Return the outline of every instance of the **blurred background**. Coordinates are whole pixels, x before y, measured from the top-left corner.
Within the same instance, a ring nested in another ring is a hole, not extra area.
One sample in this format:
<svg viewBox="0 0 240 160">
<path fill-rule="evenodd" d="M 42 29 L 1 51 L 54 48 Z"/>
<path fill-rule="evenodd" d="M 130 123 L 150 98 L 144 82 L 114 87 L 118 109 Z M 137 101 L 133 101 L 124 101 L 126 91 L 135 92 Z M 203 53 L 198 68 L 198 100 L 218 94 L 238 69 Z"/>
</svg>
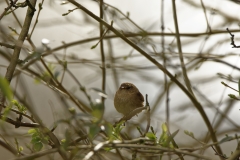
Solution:
<svg viewBox="0 0 240 160">
<path fill-rule="evenodd" d="M 187 95 L 165 74 L 155 65 L 131 46 L 105 27 L 103 27 L 104 35 L 100 37 L 99 23 L 83 11 L 67 1 L 60 1 L 56 0 L 46 1 L 38 0 L 36 6 L 36 10 L 29 30 L 30 38 L 25 40 L 19 58 L 23 62 L 18 64 L 11 86 L 16 99 L 33 110 L 47 127 L 52 128 L 56 122 L 70 117 L 69 108 L 74 108 L 78 114 L 83 113 L 70 98 L 51 86 L 52 81 L 38 56 L 43 54 L 43 59 L 54 75 L 69 93 L 80 102 L 90 108 L 88 95 L 94 103 L 101 99 L 104 92 L 106 96 L 103 120 L 113 124 L 123 116 L 115 110 L 113 103 L 114 95 L 121 83 L 126 82 L 134 83 L 143 95 L 147 94 L 151 109 L 151 125 L 160 136 L 162 123 L 167 122 L 171 132 L 178 130 L 175 140 L 180 148 L 189 148 L 202 145 L 184 133 L 184 129 L 193 133 L 196 139 L 210 143 L 207 137 L 208 129 L 201 115 Z M 172 1 L 164 0 L 120 0 L 105 0 L 103 7 L 103 18 L 110 26 L 113 21 L 112 26 L 162 65 L 186 87 L 179 52 L 179 44 L 182 51 L 186 72 L 191 83 L 193 93 L 198 101 L 203 107 L 215 131 L 219 141 L 227 135 L 234 137 L 239 131 L 239 106 L 237 101 L 239 93 L 231 88 L 238 90 L 239 72 L 239 48 L 234 48 L 231 44 L 231 36 L 226 29 L 235 35 L 234 40 L 236 46 L 240 45 L 239 20 L 240 2 L 231 0 L 176 0 L 176 10 L 173 10 Z M 0 39 L 2 43 L 14 45 L 18 37 L 26 15 L 27 8 L 13 8 L 13 12 L 3 17 L 0 21 Z M 21 140 L 23 145 L 29 142 L 22 141 L 29 138 L 27 134 L 28 128 L 21 127 L 16 129 L 12 124 L 2 124 L 1 136 L 6 138 L 14 145 L 14 136 Z M 144 112 L 137 116 L 133 117 L 127 124 L 125 131 L 135 138 L 140 136 L 131 127 L 137 124 L 144 128 L 146 124 L 146 113 Z M 0 75 L 5 76 L 13 50 L 1 45 L 0 50 Z M 100 17 L 99 1 L 76 0 L 94 14 Z M 221 145 L 224 154 L 230 156 L 237 146 L 236 140 Z M 67 126 L 59 125 L 55 132 L 59 139 L 64 138 Z M 177 42 L 174 18 L 174 11 L 176 12 L 181 44 Z M 211 147 L 204 151 L 204 155 L 217 158 L 216 153 Z M 0 15 L 9 5 L 9 1 L 0 0 Z M 14 156 L 0 146 L 1 153 L 9 153 L 3 155 L 5 159 L 10 159 Z M 237 95 L 235 99 L 229 98 L 229 94 Z M 39 3 L 42 3 L 42 10 L 39 10 Z M 103 38 L 103 46 L 98 42 Z M 10 114 L 9 117 L 16 118 L 14 114 Z M 31 55 L 35 55 L 28 59 Z"/>
</svg>

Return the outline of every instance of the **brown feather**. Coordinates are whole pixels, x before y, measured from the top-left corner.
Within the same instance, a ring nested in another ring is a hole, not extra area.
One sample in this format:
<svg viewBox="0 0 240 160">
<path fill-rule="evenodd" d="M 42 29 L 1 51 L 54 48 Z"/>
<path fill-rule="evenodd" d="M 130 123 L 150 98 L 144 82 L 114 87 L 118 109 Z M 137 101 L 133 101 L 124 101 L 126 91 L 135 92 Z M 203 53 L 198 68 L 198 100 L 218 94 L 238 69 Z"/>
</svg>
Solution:
<svg viewBox="0 0 240 160">
<path fill-rule="evenodd" d="M 144 98 L 142 94 L 139 91 L 136 86 L 130 83 L 122 83 L 120 87 L 116 93 L 114 99 L 114 105 L 117 111 L 123 114 L 123 115 L 127 115 L 128 114 L 135 109 L 141 107 L 143 107 Z"/>
</svg>

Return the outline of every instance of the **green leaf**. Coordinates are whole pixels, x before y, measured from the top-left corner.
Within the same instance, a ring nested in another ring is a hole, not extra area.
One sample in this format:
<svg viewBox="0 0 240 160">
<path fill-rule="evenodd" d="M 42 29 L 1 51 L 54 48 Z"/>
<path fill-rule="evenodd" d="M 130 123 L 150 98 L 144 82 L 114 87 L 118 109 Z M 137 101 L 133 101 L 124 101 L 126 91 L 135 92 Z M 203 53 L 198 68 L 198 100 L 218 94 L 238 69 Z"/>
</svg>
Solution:
<svg viewBox="0 0 240 160">
<path fill-rule="evenodd" d="M 13 98 L 12 103 L 17 106 L 18 105 L 19 105 L 18 101 L 14 99 Z"/>
<path fill-rule="evenodd" d="M 107 151 L 111 151 L 113 149 L 109 147 L 104 147 L 104 150 Z"/>
<path fill-rule="evenodd" d="M 233 99 L 238 100 L 238 98 L 233 94 L 228 94 L 229 97 Z"/>
<path fill-rule="evenodd" d="M 110 135 L 109 139 L 110 141 L 117 140 L 122 140 L 120 132 L 121 132 L 121 131 L 125 126 L 122 124 L 126 122 L 124 121 L 120 121 L 122 122 L 117 123 L 115 127 L 112 127 L 111 137 Z"/>
<path fill-rule="evenodd" d="M 33 134 L 37 132 L 36 129 L 29 129 L 28 132 L 28 134 Z"/>
<path fill-rule="evenodd" d="M 22 63 L 25 63 L 33 59 L 40 59 L 42 52 L 43 54 L 44 49 L 42 48 L 37 48 L 37 49 L 33 51 L 24 59 Z"/>
<path fill-rule="evenodd" d="M 15 30 L 17 29 L 10 27 L 12 26 L 8 26 L 8 27 L 12 32 L 13 33 L 17 35 L 19 35 L 19 33 Z"/>
<path fill-rule="evenodd" d="M 42 3 L 39 3 L 38 6 L 41 11 L 42 8 Z"/>
<path fill-rule="evenodd" d="M 92 116 L 96 118 L 96 121 L 100 121 L 102 119 L 104 112 L 104 104 L 102 103 L 95 103 L 97 104 L 92 104 L 91 106 L 93 110 L 92 110 L 91 114 L 92 112 Z"/>
<path fill-rule="evenodd" d="M 37 132 L 35 133 L 33 133 L 32 138 L 37 137 L 39 137 L 39 133 Z"/>
<path fill-rule="evenodd" d="M 41 138 L 41 142 L 44 144 L 49 144 L 49 137 L 47 136 L 43 136 L 45 137 Z"/>
<path fill-rule="evenodd" d="M 62 61 L 60 61 L 60 65 L 61 63 L 65 70 L 66 68 L 67 70 L 67 66 L 68 62 L 64 60 Z"/>
<path fill-rule="evenodd" d="M 75 114 L 76 113 L 76 109 L 73 107 L 69 107 L 68 110 L 71 114 Z"/>
<path fill-rule="evenodd" d="M 41 138 L 39 136 L 37 137 L 32 137 L 31 143 L 34 144 L 40 142 L 41 142 Z"/>
<path fill-rule="evenodd" d="M 194 138 L 194 134 L 193 133 L 186 130 L 184 130 L 184 133 L 189 136 L 193 138 Z"/>
<path fill-rule="evenodd" d="M 65 133 L 65 139 L 64 139 L 61 141 L 64 149 L 66 150 L 69 145 L 69 144 L 71 140 L 71 136 L 72 136 L 70 131 L 68 130 L 66 130 Z"/>
<path fill-rule="evenodd" d="M 11 102 L 17 107 L 18 111 L 20 111 L 22 113 L 26 113 L 27 109 L 27 108 L 18 102 L 17 100 L 13 99 Z"/>
<path fill-rule="evenodd" d="M 113 127 L 110 123 L 106 123 L 104 126 L 105 128 L 104 132 L 105 130 L 105 133 L 109 136 L 107 137 L 111 136 L 113 128 Z"/>
<path fill-rule="evenodd" d="M 159 143 L 164 142 L 165 142 L 168 136 L 168 131 L 166 123 L 163 123 L 162 126 L 162 133 L 159 139 Z"/>
<path fill-rule="evenodd" d="M 34 83 L 36 84 L 40 84 L 41 83 L 41 79 L 37 77 L 35 78 L 34 79 Z"/>
<path fill-rule="evenodd" d="M 166 123 L 163 123 L 162 126 L 162 130 L 164 133 L 168 132 L 168 128 Z"/>
<path fill-rule="evenodd" d="M 234 138 L 231 136 L 228 136 L 224 137 L 224 138 L 220 140 L 220 143 L 226 142 L 232 140 Z"/>
<path fill-rule="evenodd" d="M 23 150 L 23 147 L 21 145 L 18 150 L 20 152 L 24 151 Z"/>
<path fill-rule="evenodd" d="M 9 85 L 9 83 L 5 78 L 0 76 L 0 88 L 2 92 L 10 102 L 12 100 L 13 94 Z"/>
<path fill-rule="evenodd" d="M 40 142 L 36 143 L 33 145 L 33 147 L 35 151 L 39 151 L 43 148 L 43 144 Z"/>
<path fill-rule="evenodd" d="M 146 137 L 150 139 L 151 140 L 156 140 L 157 138 L 154 133 L 150 132 L 149 131 L 146 135 Z"/>
<path fill-rule="evenodd" d="M 166 123 L 163 123 L 162 126 L 162 133 L 159 139 L 159 144 L 164 147 L 175 148 L 173 144 L 175 144 L 175 142 L 173 138 L 176 136 L 179 130 L 175 131 L 172 135 L 169 133 L 169 131 L 168 127 Z"/>
<path fill-rule="evenodd" d="M 138 126 L 137 127 L 138 132 L 139 130 L 140 135 L 143 135 L 141 128 Z"/>
<path fill-rule="evenodd" d="M 3 115 L 3 119 L 4 121 L 6 117 L 9 113 L 12 108 L 12 104 L 11 106 L 6 106 L 8 107 L 4 108 Z"/>
<path fill-rule="evenodd" d="M 100 130 L 100 127 L 96 124 L 92 124 L 89 129 L 89 136 L 92 140 L 96 135 L 97 134 L 98 134 Z"/>
<path fill-rule="evenodd" d="M 94 45 L 90 48 L 93 49 L 97 47 L 97 43 L 96 45 Z"/>
<path fill-rule="evenodd" d="M 171 134 L 172 139 L 178 134 L 179 130 L 180 129 L 177 130 Z"/>
<path fill-rule="evenodd" d="M 63 139 L 60 141 L 62 145 L 64 143 L 66 142 L 66 139 Z"/>
<path fill-rule="evenodd" d="M 61 72 L 59 71 L 55 71 L 53 77 L 54 75 L 54 77 L 56 80 L 59 76 Z"/>
</svg>

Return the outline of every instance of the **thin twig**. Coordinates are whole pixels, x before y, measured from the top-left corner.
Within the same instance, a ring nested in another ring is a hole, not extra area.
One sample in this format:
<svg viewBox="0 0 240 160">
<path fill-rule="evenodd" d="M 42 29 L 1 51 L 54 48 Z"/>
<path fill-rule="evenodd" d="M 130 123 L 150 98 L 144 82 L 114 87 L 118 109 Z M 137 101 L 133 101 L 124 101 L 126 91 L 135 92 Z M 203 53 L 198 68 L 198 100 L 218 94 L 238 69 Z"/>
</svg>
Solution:
<svg viewBox="0 0 240 160">
<path fill-rule="evenodd" d="M 223 82 L 221 82 L 224 86 L 228 87 L 233 90 L 239 93 L 239 91 L 235 89 Z"/>
<path fill-rule="evenodd" d="M 0 120 L 1 120 L 14 125 L 16 128 L 23 127 L 28 127 L 37 128 L 41 126 L 37 123 L 29 123 L 17 121 L 12 120 L 12 119 L 1 116 L 0 115 Z"/>
<path fill-rule="evenodd" d="M 177 15 L 175 0 L 172 0 L 173 10 L 173 15 L 175 28 L 176 32 L 176 36 L 178 49 L 180 62 L 181 62 L 181 66 L 183 74 L 183 77 L 186 85 L 190 93 L 195 97 L 193 91 L 192 92 L 192 87 L 189 79 L 187 73 L 185 66 L 183 57 L 182 52 L 181 42 L 179 34 L 178 24 Z"/>
<path fill-rule="evenodd" d="M 100 41 L 100 47 L 101 57 L 102 63 L 101 67 L 102 71 L 102 91 L 105 92 L 106 78 L 106 74 L 105 61 L 105 57 L 104 46 L 103 39 L 101 38 Z M 103 0 L 98 1 L 100 2 L 99 4 L 100 14 L 100 18 L 103 19 L 103 9 L 104 5 L 102 4 L 104 4 Z M 101 23 L 99 23 L 100 37 L 104 37 L 102 36 L 104 36 L 104 31 L 103 26 L 105 26 Z M 102 95 L 101 100 L 104 105 L 104 103 L 105 99 Z"/>
<path fill-rule="evenodd" d="M 92 102 L 91 98 L 87 92 L 85 88 L 80 82 L 78 78 L 76 78 L 76 76 L 65 66 L 64 65 L 62 61 L 60 61 L 60 60 L 54 53 L 53 55 L 57 60 L 59 65 L 60 63 L 63 67 L 65 72 L 66 71 L 70 76 L 70 77 L 74 78 L 73 79 L 78 85 L 81 90 L 85 95 L 89 102 L 90 105 Z M 68 63 L 67 61 L 66 63 Z M 61 83 L 62 85 L 62 82 Z"/>
<path fill-rule="evenodd" d="M 56 87 L 69 96 L 69 97 L 76 105 L 81 111 L 86 112 L 91 112 L 91 109 L 87 106 L 81 102 L 79 101 L 76 100 L 65 88 L 60 82 L 59 83 L 57 79 L 56 79 L 51 71 L 44 61 L 42 55 L 40 59 L 42 63 L 50 75 L 53 81 L 56 86 Z M 78 103 L 80 102 L 80 104 Z"/>
<path fill-rule="evenodd" d="M 28 36 L 28 39 L 31 39 L 33 32 L 38 22 L 39 16 L 42 9 L 42 6 L 44 2 L 44 0 L 41 1 L 43 2 L 39 3 L 38 7 L 39 5 L 39 8 L 35 22 L 33 27 L 32 30 Z"/>
<path fill-rule="evenodd" d="M 12 153 L 17 156 L 18 155 L 18 151 L 13 147 L 12 147 L 8 144 L 4 142 L 1 140 L 0 141 L 0 146 L 1 146 L 6 149 Z"/>
<path fill-rule="evenodd" d="M 125 15 L 122 11 L 115 7 L 109 4 L 105 3 L 104 2 L 105 5 L 110 7 L 114 9 L 114 11 L 116 11 L 120 13 L 124 18 L 125 19 L 129 20 L 131 23 L 132 24 L 138 28 L 140 30 L 142 30 L 140 31 L 145 33 L 146 31 L 143 29 L 132 20 L 129 18 L 129 15 Z"/>
<path fill-rule="evenodd" d="M 150 110 L 150 106 L 148 100 L 148 96 L 146 93 L 146 99 L 145 97 L 146 101 L 146 105 L 145 105 L 147 112 L 147 123 L 145 131 L 143 135 L 144 137 L 148 132 L 150 127 L 151 117 Z"/>
<path fill-rule="evenodd" d="M 41 55 L 44 57 L 49 55 L 56 51 L 69 47 L 75 46 L 81 44 L 87 43 L 93 41 L 99 40 L 99 37 L 91 37 L 93 38 L 83 39 L 85 40 L 80 40 L 68 43 L 65 44 L 47 51 Z M 200 33 L 180 33 L 179 36 L 182 37 L 195 37 L 209 35 L 221 34 L 225 34 L 228 32 L 226 31 L 218 30 L 214 30 L 210 33 L 206 32 Z M 171 33 L 153 32 L 146 32 L 146 35 L 149 36 L 176 36 L 176 34 L 175 33 Z M 126 37 L 133 37 L 140 36 L 143 34 L 141 33 L 124 33 L 122 34 Z M 102 38 L 104 39 L 108 39 L 119 38 L 119 36 L 115 34 L 113 35 L 107 35 Z M 30 63 L 26 64 L 22 69 L 26 68 L 33 63 L 37 62 L 34 60 Z M 240 32 L 240 30 L 233 30 L 230 32 Z"/>
<path fill-rule="evenodd" d="M 228 28 L 226 29 L 231 36 L 231 42 L 232 48 L 240 48 L 240 44 L 239 46 L 235 45 L 234 38 L 234 34 L 232 34 Z"/>
<path fill-rule="evenodd" d="M 0 46 L 3 46 L 7 48 L 14 49 L 15 47 L 16 46 L 12 45 L 0 42 Z"/>
<path fill-rule="evenodd" d="M 238 160 L 240 157 L 240 143 L 239 141 L 236 149 L 232 154 L 227 160 Z"/>
<path fill-rule="evenodd" d="M 13 75 L 14 72 L 20 55 L 20 50 L 21 52 L 22 46 L 24 41 L 27 36 L 31 23 L 34 14 L 34 10 L 32 10 L 29 6 L 26 15 L 26 16 L 23 27 L 20 34 L 18 38 L 18 44 L 15 46 L 12 58 L 11 59 L 10 63 L 7 69 L 7 71 L 5 75 L 5 77 L 8 81 L 10 83 L 12 79 Z M 5 98 L 2 92 L 0 92 L 0 113 L 1 113 L 3 105 L 4 105 L 5 99 Z M 32 0 L 32 6 L 34 6 L 35 8 L 36 0 Z"/>
<path fill-rule="evenodd" d="M 203 0 L 201 0 L 201 5 L 203 9 L 204 14 L 207 25 L 207 31 L 210 32 L 211 32 L 211 27 L 208 20 L 205 6 L 204 5 Z"/>
<path fill-rule="evenodd" d="M 4 11 L 0 16 L 0 22 L 1 20 L 3 17 L 4 15 L 5 17 L 5 15 L 9 9 L 15 5 L 18 0 L 13 0 L 15 1 L 10 1 L 10 3 L 7 8 L 4 9 Z"/>
<path fill-rule="evenodd" d="M 166 102 L 166 120 L 168 126 L 169 124 L 170 115 L 169 100 L 169 91 L 168 82 L 168 78 L 166 74 L 164 74 L 164 90 L 166 93 L 165 104 Z M 167 68 L 167 59 L 165 51 L 165 36 L 163 36 L 165 35 L 161 36 L 162 46 L 162 50 L 163 64 L 164 67 Z M 164 20 L 164 0 L 162 0 L 161 7 L 161 30 L 163 34 L 165 29 Z M 169 125 L 168 128 L 170 128 Z"/>
</svg>

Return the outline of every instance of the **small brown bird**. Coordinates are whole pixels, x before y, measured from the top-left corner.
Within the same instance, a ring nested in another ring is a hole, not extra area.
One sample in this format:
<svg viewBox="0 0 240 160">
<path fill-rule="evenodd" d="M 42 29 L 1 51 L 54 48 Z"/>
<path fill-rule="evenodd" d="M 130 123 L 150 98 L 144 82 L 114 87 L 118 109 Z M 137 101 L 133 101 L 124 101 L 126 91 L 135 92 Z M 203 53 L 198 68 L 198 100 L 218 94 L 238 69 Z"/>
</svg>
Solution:
<svg viewBox="0 0 240 160">
<path fill-rule="evenodd" d="M 144 106 L 143 101 L 144 103 L 144 98 L 142 94 L 141 94 L 136 86 L 130 83 L 122 83 L 120 87 L 116 93 L 114 99 L 114 105 L 116 109 L 119 113 L 121 113 L 125 116 L 127 115 L 135 109 L 139 107 L 143 107 Z"/>
</svg>

